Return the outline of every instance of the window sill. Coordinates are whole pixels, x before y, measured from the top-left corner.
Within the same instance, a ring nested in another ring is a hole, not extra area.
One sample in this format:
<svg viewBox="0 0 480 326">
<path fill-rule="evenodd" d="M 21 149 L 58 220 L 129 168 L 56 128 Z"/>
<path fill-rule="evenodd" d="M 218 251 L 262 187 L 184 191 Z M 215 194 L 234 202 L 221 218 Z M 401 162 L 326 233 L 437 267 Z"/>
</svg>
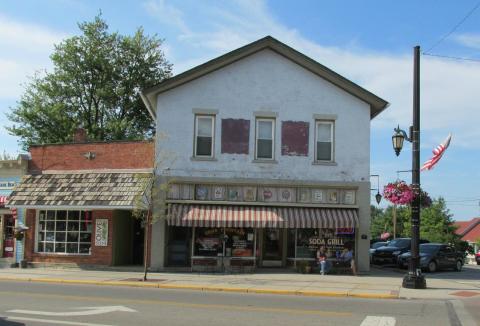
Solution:
<svg viewBox="0 0 480 326">
<path fill-rule="evenodd" d="M 253 161 L 252 159 L 252 163 L 261 163 L 274 164 L 278 164 L 278 161 L 274 160 L 262 159 L 254 159 Z"/>
<path fill-rule="evenodd" d="M 339 165 L 335 162 L 325 161 L 315 161 L 311 163 L 313 164 L 311 165 L 318 165 L 331 166 L 335 166 Z"/>
<path fill-rule="evenodd" d="M 190 160 L 193 161 L 217 161 L 217 159 L 213 157 L 195 157 L 194 156 L 190 157 Z"/>
</svg>

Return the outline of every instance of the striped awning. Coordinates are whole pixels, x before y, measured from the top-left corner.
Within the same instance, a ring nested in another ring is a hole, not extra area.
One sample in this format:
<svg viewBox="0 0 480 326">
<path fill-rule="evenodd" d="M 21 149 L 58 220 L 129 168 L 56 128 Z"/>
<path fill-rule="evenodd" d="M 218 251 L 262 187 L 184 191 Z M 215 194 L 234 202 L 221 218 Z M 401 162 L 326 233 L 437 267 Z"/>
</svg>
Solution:
<svg viewBox="0 0 480 326">
<path fill-rule="evenodd" d="M 0 196 L 0 207 L 1 207 L 5 206 L 6 201 L 7 197 L 8 196 Z"/>
<path fill-rule="evenodd" d="M 175 226 L 202 227 L 248 227 L 261 228 L 265 227 L 278 228 L 353 228 L 358 226 L 358 214 L 356 209 L 332 208 L 278 207 L 250 206 L 203 205 L 175 204 L 170 204 L 168 208 L 168 215 L 167 220 L 169 225 Z"/>
</svg>

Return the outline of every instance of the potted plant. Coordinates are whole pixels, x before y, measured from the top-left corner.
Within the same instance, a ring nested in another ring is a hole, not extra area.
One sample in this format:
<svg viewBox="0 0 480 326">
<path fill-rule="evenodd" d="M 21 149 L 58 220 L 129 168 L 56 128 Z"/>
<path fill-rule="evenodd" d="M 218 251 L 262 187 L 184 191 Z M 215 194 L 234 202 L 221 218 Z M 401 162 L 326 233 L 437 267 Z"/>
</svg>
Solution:
<svg viewBox="0 0 480 326">
<path fill-rule="evenodd" d="M 297 270 L 300 273 L 304 274 L 311 273 L 311 266 L 308 261 L 304 260 L 300 260 L 296 262 Z"/>
</svg>

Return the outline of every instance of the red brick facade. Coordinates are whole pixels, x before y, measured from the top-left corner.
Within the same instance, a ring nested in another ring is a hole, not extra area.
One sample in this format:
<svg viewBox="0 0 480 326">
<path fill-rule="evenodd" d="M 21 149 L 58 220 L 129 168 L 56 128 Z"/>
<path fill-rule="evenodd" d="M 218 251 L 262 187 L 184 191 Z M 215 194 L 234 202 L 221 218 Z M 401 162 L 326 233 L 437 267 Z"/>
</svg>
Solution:
<svg viewBox="0 0 480 326">
<path fill-rule="evenodd" d="M 63 171 L 70 171 L 87 170 L 91 171 L 135 169 L 152 169 L 154 165 L 154 141 L 123 141 L 121 142 L 99 143 L 83 143 L 61 144 L 32 146 L 30 150 L 31 158 L 29 162 L 29 174 L 38 174 L 48 170 Z M 26 214 L 25 223 L 29 228 L 26 232 L 24 257 L 28 262 L 39 263 L 73 263 L 81 265 L 103 265 L 108 266 L 112 265 L 113 260 L 115 221 L 113 210 L 92 210 L 92 217 L 91 254 L 87 255 L 77 254 L 35 253 L 36 229 L 36 219 L 37 209 L 28 209 Z M 98 217 L 108 219 L 108 245 L 103 247 L 95 247 L 95 222 Z M 150 262 L 150 249 L 147 256 Z M 48 208 L 53 210 L 57 208 L 53 206 Z M 151 237 L 151 228 L 148 236 Z"/>
<path fill-rule="evenodd" d="M 92 211 L 92 224 L 91 255 L 85 255 L 45 253 L 35 253 L 35 246 L 36 222 L 36 210 L 30 209 L 27 211 L 25 224 L 29 227 L 25 235 L 25 250 L 24 254 L 25 258 L 28 262 L 41 263 L 73 263 L 83 265 L 104 265 L 108 266 L 112 264 L 113 236 L 114 227 L 113 220 L 113 211 Z M 95 246 L 95 222 L 97 218 L 108 219 L 108 245 L 100 247 Z"/>
<path fill-rule="evenodd" d="M 77 170 L 116 169 L 142 169 L 153 168 L 154 156 L 154 141 L 132 141 L 130 142 L 92 143 L 80 143 L 32 146 L 30 149 L 31 159 L 29 163 L 29 169 L 30 173 L 39 173 L 46 170 L 64 170 L 68 171 Z"/>
</svg>

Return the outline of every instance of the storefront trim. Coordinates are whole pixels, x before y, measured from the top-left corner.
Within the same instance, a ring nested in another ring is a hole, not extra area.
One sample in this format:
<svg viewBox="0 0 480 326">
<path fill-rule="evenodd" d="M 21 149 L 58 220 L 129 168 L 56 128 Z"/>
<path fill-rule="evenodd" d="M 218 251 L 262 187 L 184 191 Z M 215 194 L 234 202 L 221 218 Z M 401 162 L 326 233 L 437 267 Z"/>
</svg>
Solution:
<svg viewBox="0 0 480 326">
<path fill-rule="evenodd" d="M 247 206 L 266 206 L 270 207 L 274 206 L 285 207 L 298 207 L 321 208 L 337 208 L 356 209 L 360 207 L 357 205 L 353 205 L 331 204 L 319 204 L 297 203 L 281 203 L 277 202 L 273 203 L 263 202 L 244 202 L 222 201 L 211 201 L 189 200 L 166 200 L 166 204 L 192 204 L 215 205 L 224 205 Z"/>
</svg>

